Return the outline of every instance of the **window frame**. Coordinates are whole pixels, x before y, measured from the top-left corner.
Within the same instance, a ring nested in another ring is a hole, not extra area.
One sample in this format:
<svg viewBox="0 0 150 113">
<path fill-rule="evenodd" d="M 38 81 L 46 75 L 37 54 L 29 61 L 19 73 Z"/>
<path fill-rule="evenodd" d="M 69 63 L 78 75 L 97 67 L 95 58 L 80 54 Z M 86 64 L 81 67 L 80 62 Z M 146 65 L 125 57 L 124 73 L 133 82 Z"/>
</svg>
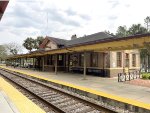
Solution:
<svg viewBox="0 0 150 113">
<path fill-rule="evenodd" d="M 117 67 L 122 67 L 122 52 L 117 52 L 116 57 Z M 118 55 L 119 55 L 119 56 L 118 57 Z"/>
<path fill-rule="evenodd" d="M 97 52 L 93 52 L 90 54 L 91 58 L 90 56 L 91 60 L 91 67 L 98 67 L 98 53 Z M 95 60 L 95 61 L 94 62 L 94 60 Z"/>
<path fill-rule="evenodd" d="M 136 54 L 132 54 L 132 67 L 136 67 Z"/>
<path fill-rule="evenodd" d="M 129 53 L 125 53 L 125 67 L 129 67 L 130 65 L 130 61 L 129 58 L 130 60 L 129 56 L 130 58 Z"/>
</svg>

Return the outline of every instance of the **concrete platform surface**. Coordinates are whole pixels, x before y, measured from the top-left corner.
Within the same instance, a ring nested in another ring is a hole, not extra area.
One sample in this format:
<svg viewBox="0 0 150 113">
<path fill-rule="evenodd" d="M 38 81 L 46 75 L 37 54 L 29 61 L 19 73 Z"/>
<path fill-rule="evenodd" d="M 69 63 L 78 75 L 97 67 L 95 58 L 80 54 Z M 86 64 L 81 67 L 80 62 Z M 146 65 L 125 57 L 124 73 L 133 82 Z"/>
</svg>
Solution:
<svg viewBox="0 0 150 113">
<path fill-rule="evenodd" d="M 5 93 L 10 100 L 8 101 L 9 100 L 5 98 L 6 96 L 2 95 L 4 94 L 0 92 L 0 113 L 45 113 L 45 111 L 44 111 L 38 106 L 30 100 L 20 92 L 16 89 L 10 84 L 1 77 L 0 78 L 0 87 L 1 91 L 5 92 Z M 15 107 L 12 106 L 14 105 Z M 16 108 L 18 109 L 15 109 Z"/>
<path fill-rule="evenodd" d="M 145 104 L 150 107 L 150 88 L 146 87 L 132 85 L 123 83 L 119 83 L 117 82 L 117 78 L 107 78 L 92 76 L 86 76 L 86 80 L 83 80 L 83 75 L 81 74 L 66 73 L 58 72 L 57 76 L 56 74 L 52 72 L 44 72 L 36 71 L 28 69 L 18 68 L 6 67 L 2 66 L 5 68 L 6 68 L 25 73 L 31 75 L 35 75 L 35 76 L 40 78 L 41 77 L 51 80 L 56 80 L 68 83 L 75 85 L 80 86 L 91 89 L 98 91 L 107 93 L 108 94 L 115 95 L 119 97 L 123 97 L 125 99 L 130 99 L 134 100 L 138 102 L 141 102 Z"/>
<path fill-rule="evenodd" d="M 0 88 L 0 113 L 20 113 L 17 109 L 16 107 L 8 97 Z"/>
</svg>

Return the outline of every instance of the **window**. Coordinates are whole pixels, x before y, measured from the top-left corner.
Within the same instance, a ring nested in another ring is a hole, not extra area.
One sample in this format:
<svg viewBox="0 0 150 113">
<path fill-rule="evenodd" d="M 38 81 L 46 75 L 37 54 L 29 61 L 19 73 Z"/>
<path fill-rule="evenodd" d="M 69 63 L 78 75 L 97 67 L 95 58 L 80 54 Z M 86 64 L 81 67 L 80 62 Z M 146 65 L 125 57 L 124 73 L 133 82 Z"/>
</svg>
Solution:
<svg viewBox="0 0 150 113">
<path fill-rule="evenodd" d="M 121 52 L 117 52 L 117 67 L 121 67 L 122 65 L 122 53 Z"/>
<path fill-rule="evenodd" d="M 85 54 L 81 53 L 79 55 L 79 66 L 83 66 L 84 62 L 84 55 Z"/>
<path fill-rule="evenodd" d="M 64 59 L 63 61 L 64 58 L 62 54 L 60 55 L 58 55 L 58 64 L 59 66 L 63 66 L 64 64 Z"/>
<path fill-rule="evenodd" d="M 125 67 L 129 67 L 129 54 L 127 52 L 125 55 Z"/>
<path fill-rule="evenodd" d="M 56 56 L 55 55 L 51 55 L 51 65 L 55 65 L 55 60 Z"/>
<path fill-rule="evenodd" d="M 132 54 L 132 66 L 135 67 L 136 67 L 136 54 Z"/>
<path fill-rule="evenodd" d="M 49 55 L 47 57 L 47 65 L 52 65 L 52 57 L 53 56 Z"/>
<path fill-rule="evenodd" d="M 110 55 L 107 51 L 107 53 L 104 53 L 104 67 L 109 68 L 110 66 Z"/>
<path fill-rule="evenodd" d="M 62 59 L 62 55 L 59 55 L 59 61 L 63 60 Z"/>
<path fill-rule="evenodd" d="M 72 57 L 73 64 L 74 66 L 78 66 L 78 54 L 73 54 Z"/>
<path fill-rule="evenodd" d="M 93 53 L 95 52 L 91 53 L 91 67 L 98 67 L 98 53 Z"/>
</svg>

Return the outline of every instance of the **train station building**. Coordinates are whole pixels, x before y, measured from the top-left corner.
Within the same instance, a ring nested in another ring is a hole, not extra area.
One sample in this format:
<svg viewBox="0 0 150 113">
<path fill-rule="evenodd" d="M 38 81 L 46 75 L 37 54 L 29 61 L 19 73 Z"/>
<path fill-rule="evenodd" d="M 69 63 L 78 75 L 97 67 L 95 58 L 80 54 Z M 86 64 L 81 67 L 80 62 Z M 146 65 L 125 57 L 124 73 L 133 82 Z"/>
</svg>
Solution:
<svg viewBox="0 0 150 113">
<path fill-rule="evenodd" d="M 36 78 L 36 81 L 39 80 L 43 82 L 44 84 L 47 83 L 56 87 L 67 91 L 71 91 L 71 95 L 73 93 L 82 95 L 81 99 L 85 96 L 90 98 L 92 102 L 96 102 L 94 101 L 97 100 L 102 103 L 100 105 L 109 109 L 114 110 L 122 112 L 130 112 L 149 113 L 150 108 L 150 104 L 149 97 L 150 91 L 148 88 L 136 86 L 128 84 L 124 84 L 117 82 L 117 78 L 112 78 L 110 79 L 102 77 L 114 77 L 118 75 L 118 73 L 135 71 L 140 69 L 140 58 L 139 49 L 144 48 L 145 43 L 150 43 L 150 33 L 146 34 L 141 34 L 132 36 L 124 37 L 116 37 L 104 32 L 97 33 L 78 38 L 74 34 L 69 41 L 63 39 L 46 36 L 38 50 L 25 54 L 15 55 L 17 56 L 11 56 L 7 58 L 7 65 L 0 65 L 0 70 L 3 71 L 10 72 L 12 76 L 13 74 L 26 76 L 30 78 Z M 46 113 L 43 109 L 38 106 L 38 104 L 31 101 L 32 99 L 35 100 L 35 98 L 30 98 L 26 96 L 22 93 L 17 90 L 21 88 L 16 88 L 10 83 L 2 77 L 2 73 L 1 71 L 0 82 L 0 108 L 3 113 L 27 113 L 31 112 L 42 113 Z M 3 1 L 3 4 L 0 0 L 0 20 L 9 1 Z M 76 76 L 79 74 L 71 74 L 73 73 L 79 73 L 85 76 L 86 74 L 93 75 L 102 76 L 98 77 L 88 76 L 86 80 L 82 80 L 82 76 Z M 54 102 L 61 104 L 57 99 L 61 97 L 64 99 L 64 97 L 60 95 L 61 96 L 54 96 Z M 75 105 L 76 111 L 78 107 L 76 103 L 71 104 L 69 103 L 67 107 L 69 106 L 72 111 L 74 109 L 71 107 Z M 69 74 L 63 73 L 59 76 L 54 76 L 58 72 L 66 72 Z M 18 65 L 21 68 L 6 67 L 7 66 L 14 66 Z M 84 108 L 80 103 L 78 108 Z M 34 70 L 23 69 L 27 67 Z M 40 94 L 43 93 L 39 87 Z M 48 97 L 44 91 L 44 96 Z M 44 72 L 35 71 L 35 70 L 39 70 Z M 23 85 L 27 86 L 27 82 Z M 36 92 L 38 89 L 34 89 Z M 43 108 L 43 102 L 41 105 Z M 87 108 L 82 110 L 88 110 Z M 33 86 L 32 88 L 29 89 L 33 90 Z M 65 101 L 63 104 L 69 100 Z M 44 108 L 47 109 L 47 107 Z"/>
<path fill-rule="evenodd" d="M 118 73 L 127 72 L 137 70 L 141 69 L 140 68 L 140 57 L 139 50 L 136 48 L 140 48 L 142 46 L 137 42 L 139 41 L 133 41 L 135 40 L 139 37 L 147 37 L 147 35 L 143 36 L 140 35 L 128 37 L 116 37 L 104 32 L 99 32 L 97 33 L 78 38 L 77 37 L 76 35 L 73 35 L 70 40 L 65 40 L 63 39 L 46 36 L 39 48 L 39 50 L 31 52 L 28 54 L 24 54 L 11 57 L 8 60 L 8 64 L 13 64 L 18 62 L 21 67 L 25 67 L 25 63 L 30 59 L 30 68 L 39 69 L 37 70 L 46 71 L 52 71 L 56 73 L 60 71 L 66 72 L 86 74 L 95 75 L 105 77 L 114 77 L 118 75 Z M 132 40 L 129 42 L 128 44 L 128 40 Z M 119 42 L 119 45 L 116 44 Z"/>
</svg>

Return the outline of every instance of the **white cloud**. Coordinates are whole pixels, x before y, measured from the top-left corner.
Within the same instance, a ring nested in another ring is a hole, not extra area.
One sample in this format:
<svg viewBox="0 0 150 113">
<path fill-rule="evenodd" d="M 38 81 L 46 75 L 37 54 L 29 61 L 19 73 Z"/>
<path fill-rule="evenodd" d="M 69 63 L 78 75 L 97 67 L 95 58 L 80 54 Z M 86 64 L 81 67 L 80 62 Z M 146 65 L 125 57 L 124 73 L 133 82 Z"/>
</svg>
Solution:
<svg viewBox="0 0 150 113">
<path fill-rule="evenodd" d="M 11 0 L 8 6 L 0 24 L 0 44 L 15 41 L 21 43 L 28 37 L 35 37 L 39 35 L 43 35 L 43 36 L 47 35 L 55 37 L 70 39 L 72 34 L 77 34 L 77 36 L 81 36 L 101 31 L 108 30 L 115 33 L 118 26 L 123 25 L 127 25 L 128 28 L 131 24 L 138 23 L 144 24 L 144 17 L 149 16 L 150 6 L 149 8 L 150 0 Z"/>
</svg>

